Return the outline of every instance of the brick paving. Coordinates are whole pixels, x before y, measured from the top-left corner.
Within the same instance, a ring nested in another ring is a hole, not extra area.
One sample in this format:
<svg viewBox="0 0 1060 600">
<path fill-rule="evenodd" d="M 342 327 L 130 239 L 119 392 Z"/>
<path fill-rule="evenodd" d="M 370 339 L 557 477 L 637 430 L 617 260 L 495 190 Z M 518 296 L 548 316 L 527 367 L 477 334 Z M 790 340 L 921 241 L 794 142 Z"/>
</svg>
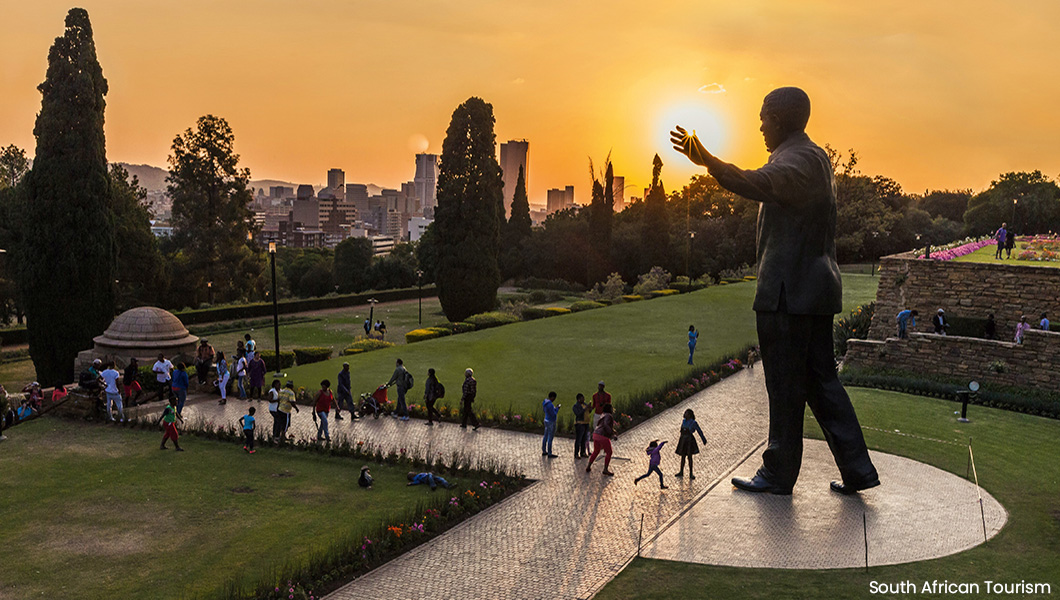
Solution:
<svg viewBox="0 0 1060 600">
<path fill-rule="evenodd" d="M 868 514 L 870 565 L 889 564 L 947 555 L 982 542 L 976 487 L 960 478 L 917 462 L 878 453 L 873 455 L 885 484 L 851 499 L 828 492 L 827 482 L 839 475 L 823 442 L 807 441 L 803 472 L 794 495 L 788 498 L 735 493 L 727 481 L 731 474 L 753 475 L 765 437 L 768 409 L 761 368 L 738 373 L 625 433 L 614 444 L 616 458 L 611 465 L 616 477 L 604 477 L 601 457 L 590 474 L 584 472 L 586 460 L 573 460 L 573 440 L 557 438 L 555 450 L 561 457 L 549 460 L 540 455 L 540 435 L 484 428 L 475 432 L 447 422 L 429 428 L 420 419 L 403 422 L 390 418 L 331 421 L 331 435 L 411 452 L 467 453 L 517 469 L 536 482 L 523 491 L 490 508 L 440 536 L 353 581 L 327 597 L 332 600 L 459 598 L 581 599 L 591 597 L 633 559 L 641 539 L 646 556 L 702 563 L 787 568 L 835 568 L 864 565 L 862 511 Z M 696 458 L 696 480 L 673 478 L 680 461 L 673 451 L 684 409 L 693 408 L 708 440 Z M 185 418 L 232 424 L 246 411 L 246 403 L 234 399 L 218 407 L 215 397 L 193 397 L 185 411 Z M 655 438 L 669 440 L 661 465 L 669 490 L 660 490 L 654 476 L 634 486 L 632 480 L 646 470 L 645 446 Z M 994 535 L 1006 521 L 1004 509 L 984 492 L 988 533 Z M 315 436 L 315 426 L 305 410 L 294 416 L 293 433 L 301 437 Z M 157 411 L 157 405 L 132 410 Z M 560 398 L 566 411 L 570 400 Z"/>
</svg>

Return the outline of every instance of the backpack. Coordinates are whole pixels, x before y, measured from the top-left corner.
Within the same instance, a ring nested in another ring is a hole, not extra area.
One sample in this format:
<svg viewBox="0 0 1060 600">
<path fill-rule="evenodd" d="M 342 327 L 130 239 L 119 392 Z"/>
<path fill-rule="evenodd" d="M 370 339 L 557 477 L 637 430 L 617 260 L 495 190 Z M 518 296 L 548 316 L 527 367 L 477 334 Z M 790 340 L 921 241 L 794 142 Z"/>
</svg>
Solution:
<svg viewBox="0 0 1060 600">
<path fill-rule="evenodd" d="M 406 368 L 405 373 L 405 386 L 406 390 L 413 388 L 414 382 L 413 375 Z"/>
<path fill-rule="evenodd" d="M 436 381 L 434 385 L 435 395 L 436 399 L 444 398 L 445 394 L 445 390 L 444 386 L 440 381 Z"/>
</svg>

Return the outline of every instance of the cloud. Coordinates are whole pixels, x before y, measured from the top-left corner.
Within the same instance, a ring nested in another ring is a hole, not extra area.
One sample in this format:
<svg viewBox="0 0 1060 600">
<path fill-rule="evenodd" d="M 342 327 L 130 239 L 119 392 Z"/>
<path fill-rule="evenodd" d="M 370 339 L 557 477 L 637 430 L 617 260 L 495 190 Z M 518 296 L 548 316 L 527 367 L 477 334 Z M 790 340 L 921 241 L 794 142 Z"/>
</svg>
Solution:
<svg viewBox="0 0 1060 600">
<path fill-rule="evenodd" d="M 510 82 L 514 85 L 521 85 L 525 83 L 525 79 L 521 78 L 517 78 L 513 80 Z"/>
<path fill-rule="evenodd" d="M 715 82 L 710 84 L 702 86 L 697 90 L 701 93 L 716 94 L 721 93 L 725 93 L 726 91 L 723 85 L 719 83 Z"/>
</svg>

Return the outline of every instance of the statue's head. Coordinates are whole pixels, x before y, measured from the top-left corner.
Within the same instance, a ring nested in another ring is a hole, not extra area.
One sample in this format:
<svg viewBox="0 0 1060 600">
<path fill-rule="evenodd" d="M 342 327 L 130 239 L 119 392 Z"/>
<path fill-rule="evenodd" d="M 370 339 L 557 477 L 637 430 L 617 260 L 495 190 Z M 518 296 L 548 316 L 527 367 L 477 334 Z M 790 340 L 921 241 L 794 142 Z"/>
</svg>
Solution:
<svg viewBox="0 0 1060 600">
<path fill-rule="evenodd" d="M 765 97 L 760 115 L 762 122 L 761 130 L 764 136 L 767 149 L 772 152 L 792 134 L 804 131 L 810 115 L 810 100 L 804 91 L 795 87 L 782 87 L 771 92 Z"/>
</svg>

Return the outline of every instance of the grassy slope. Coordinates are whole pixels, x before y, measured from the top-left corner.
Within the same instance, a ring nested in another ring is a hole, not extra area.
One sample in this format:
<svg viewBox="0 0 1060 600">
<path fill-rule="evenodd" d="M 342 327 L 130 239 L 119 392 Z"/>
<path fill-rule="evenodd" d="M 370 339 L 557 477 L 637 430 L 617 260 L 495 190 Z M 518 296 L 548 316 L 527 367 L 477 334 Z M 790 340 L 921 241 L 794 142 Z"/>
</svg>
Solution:
<svg viewBox="0 0 1060 600">
<path fill-rule="evenodd" d="M 420 402 L 427 368 L 435 368 L 448 393 L 444 402 L 457 406 L 464 368 L 473 367 L 478 384 L 477 408 L 504 411 L 510 406 L 517 412 L 540 411 L 540 403 L 549 389 L 558 392 L 560 402 L 569 407 L 578 391 L 591 396 L 601 378 L 607 382 L 608 390 L 617 397 L 660 384 L 687 372 L 687 327 L 693 323 L 701 332 L 696 353 L 698 362 L 704 364 L 756 341 L 752 303 L 755 287 L 753 282 L 708 288 L 694 293 L 643 301 L 457 335 L 291 369 L 288 374 L 300 385 L 311 387 L 328 377 L 333 383 L 343 361 L 350 361 L 354 393 L 370 391 L 390 378 L 396 358 L 402 358 L 417 380 L 409 396 Z M 861 275 L 844 275 L 846 309 L 875 299 L 877 278 Z"/>
<path fill-rule="evenodd" d="M 159 434 L 43 419 L 10 430 L 0 453 L 3 492 L 0 496 L 0 549 L 0 598 L 175 598 L 217 588 L 227 579 L 242 572 L 252 572 L 331 543 L 389 515 L 399 516 L 425 498 L 426 487 L 407 487 L 404 469 L 372 465 L 377 484 L 369 493 L 356 485 L 361 462 L 264 448 L 251 457 L 233 444 L 186 438 L 184 453 L 158 451 Z"/>
<path fill-rule="evenodd" d="M 911 564 L 872 568 L 868 574 L 858 569 L 819 571 L 742 569 L 653 560 L 636 560 L 597 596 L 600 600 L 686 598 L 869 598 L 869 582 L 915 581 L 919 589 L 923 581 L 981 582 L 987 579 L 1012 583 L 1021 581 L 1050 583 L 1055 591 L 1060 587 L 1060 472 L 1056 465 L 1056 444 L 1060 436 L 1060 421 L 979 407 L 971 407 L 972 424 L 957 424 L 952 413 L 956 405 L 946 401 L 868 389 L 850 389 L 862 425 L 950 441 L 965 441 L 972 436 L 980 482 L 1011 513 L 1004 529 L 987 544 L 953 556 Z M 968 457 L 965 448 L 869 430 L 865 432 L 870 448 L 913 458 L 964 476 Z M 819 427 L 808 417 L 806 431 L 819 436 Z"/>
</svg>

